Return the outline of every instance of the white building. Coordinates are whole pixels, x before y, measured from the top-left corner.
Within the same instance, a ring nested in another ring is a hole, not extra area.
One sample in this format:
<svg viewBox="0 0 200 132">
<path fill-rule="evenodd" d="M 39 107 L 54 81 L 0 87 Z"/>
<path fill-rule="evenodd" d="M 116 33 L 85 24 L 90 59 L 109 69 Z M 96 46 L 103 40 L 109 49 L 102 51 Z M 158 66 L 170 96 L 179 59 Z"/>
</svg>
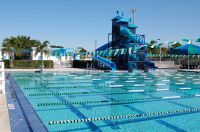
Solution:
<svg viewBox="0 0 200 132">
<path fill-rule="evenodd" d="M 53 51 L 61 48 L 49 48 L 50 52 L 50 54 L 46 55 L 47 54 L 43 54 L 43 60 L 47 60 L 58 61 L 58 60 L 65 61 L 67 60 L 67 56 L 65 55 L 61 55 L 60 57 L 52 55 L 51 52 L 53 52 Z M 41 57 L 41 53 L 38 53 L 35 57 L 36 47 L 32 47 L 32 51 L 31 55 L 32 57 L 31 56 L 32 60 L 41 60 L 42 56 Z"/>
</svg>

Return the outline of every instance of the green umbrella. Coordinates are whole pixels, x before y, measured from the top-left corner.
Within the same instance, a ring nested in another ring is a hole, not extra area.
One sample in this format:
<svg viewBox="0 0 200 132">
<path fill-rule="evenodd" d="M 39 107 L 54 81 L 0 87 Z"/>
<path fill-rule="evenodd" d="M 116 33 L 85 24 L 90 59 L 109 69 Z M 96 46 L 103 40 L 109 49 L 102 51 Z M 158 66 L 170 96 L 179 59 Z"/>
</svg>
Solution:
<svg viewBox="0 0 200 132">
<path fill-rule="evenodd" d="M 183 39 L 182 40 L 182 41 L 187 42 L 191 41 L 190 40 L 185 38 Z"/>
<path fill-rule="evenodd" d="M 115 56 L 119 53 L 119 49 L 116 49 L 114 55 Z"/>
<path fill-rule="evenodd" d="M 200 38 L 199 38 L 195 41 L 199 43 L 200 42 Z"/>
<path fill-rule="evenodd" d="M 109 53 L 110 58 L 113 54 L 115 52 L 113 51 L 115 50 L 110 50 Z"/>
</svg>

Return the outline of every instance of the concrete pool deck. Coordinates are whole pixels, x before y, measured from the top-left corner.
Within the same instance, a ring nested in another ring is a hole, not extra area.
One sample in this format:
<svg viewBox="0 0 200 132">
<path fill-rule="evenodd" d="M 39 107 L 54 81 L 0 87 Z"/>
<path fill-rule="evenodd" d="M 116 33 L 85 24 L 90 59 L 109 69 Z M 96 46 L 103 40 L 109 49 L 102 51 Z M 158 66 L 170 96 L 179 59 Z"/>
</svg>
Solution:
<svg viewBox="0 0 200 132">
<path fill-rule="evenodd" d="M 200 73 L 200 69 L 180 69 L 176 71 L 183 72 L 193 72 Z"/>
<path fill-rule="evenodd" d="M 84 71 L 92 71 L 90 70 L 85 69 L 71 68 L 55 68 L 53 69 L 45 69 L 43 70 L 47 72 L 54 71 L 58 71 L 59 72 L 60 71 L 65 72 L 69 72 Z M 38 71 L 41 69 L 5 69 L 5 72 L 29 72 Z M 96 71 L 100 71 L 98 70 L 93 70 Z"/>
<path fill-rule="evenodd" d="M 0 119 L 0 130 L 4 132 L 11 132 L 9 119 L 7 105 L 6 96 L 2 94 L 0 96 L 0 116 L 1 114 Z"/>
<path fill-rule="evenodd" d="M 44 69 L 44 72 L 92 72 L 90 71 L 98 72 L 102 72 L 105 70 L 91 69 L 86 69 L 72 68 L 55 68 L 53 69 Z M 5 69 L 5 72 L 33 72 L 38 71 L 41 69 Z M 116 70 L 116 72 L 127 72 L 127 70 Z M 112 71 L 111 69 L 110 71 Z"/>
</svg>

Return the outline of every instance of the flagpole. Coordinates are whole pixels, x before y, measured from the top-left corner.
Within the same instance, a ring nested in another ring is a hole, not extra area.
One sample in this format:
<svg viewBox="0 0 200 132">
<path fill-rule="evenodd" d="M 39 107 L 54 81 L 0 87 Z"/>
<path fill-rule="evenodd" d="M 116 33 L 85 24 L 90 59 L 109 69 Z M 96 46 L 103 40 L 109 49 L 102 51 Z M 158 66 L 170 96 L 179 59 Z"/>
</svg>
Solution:
<svg viewBox="0 0 200 132">
<path fill-rule="evenodd" d="M 161 45 L 160 46 L 160 65 L 161 63 L 161 51 L 162 53 L 161 49 Z M 161 44 L 160 41 L 159 37 L 158 40 L 158 46 L 160 42 L 160 44 Z"/>
</svg>

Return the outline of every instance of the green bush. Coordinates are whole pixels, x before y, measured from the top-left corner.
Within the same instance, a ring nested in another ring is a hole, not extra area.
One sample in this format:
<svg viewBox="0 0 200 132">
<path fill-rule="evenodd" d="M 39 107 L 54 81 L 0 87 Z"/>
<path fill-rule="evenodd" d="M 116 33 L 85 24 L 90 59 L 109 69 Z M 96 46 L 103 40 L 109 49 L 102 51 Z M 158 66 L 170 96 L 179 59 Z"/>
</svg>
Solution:
<svg viewBox="0 0 200 132">
<path fill-rule="evenodd" d="M 15 60 L 13 61 L 14 67 L 12 68 L 28 68 L 26 69 L 31 68 L 40 68 L 41 63 L 42 64 L 41 60 Z M 47 68 L 53 68 L 53 61 L 49 60 L 44 60 L 44 67 Z M 9 68 L 10 61 L 8 60 L 3 61 L 5 62 L 5 68 Z"/>
<path fill-rule="evenodd" d="M 88 60 L 89 61 L 84 60 L 80 61 L 82 60 L 74 60 L 73 63 L 73 68 L 87 68 L 87 65 L 91 65 L 92 61 Z"/>
<path fill-rule="evenodd" d="M 5 68 L 9 68 L 9 64 L 10 64 L 9 60 L 4 60 L 4 66 Z"/>
</svg>

